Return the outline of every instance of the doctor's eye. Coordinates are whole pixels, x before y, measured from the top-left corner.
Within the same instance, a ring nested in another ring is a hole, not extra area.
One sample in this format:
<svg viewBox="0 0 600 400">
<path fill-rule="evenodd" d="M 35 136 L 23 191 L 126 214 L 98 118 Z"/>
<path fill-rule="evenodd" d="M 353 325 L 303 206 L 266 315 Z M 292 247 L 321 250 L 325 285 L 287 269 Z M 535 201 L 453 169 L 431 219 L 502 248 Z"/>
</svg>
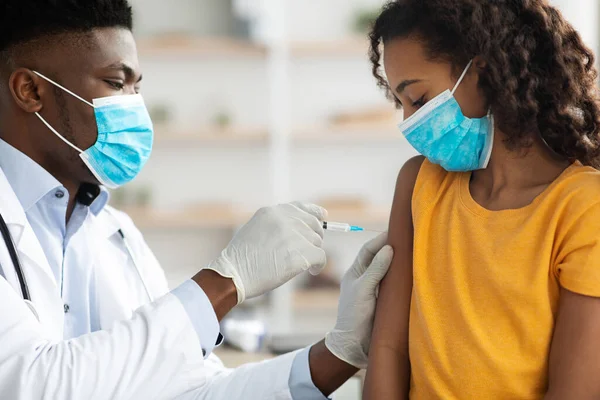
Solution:
<svg viewBox="0 0 600 400">
<path fill-rule="evenodd" d="M 118 81 L 105 80 L 105 82 L 111 86 L 113 88 L 117 90 L 123 90 L 125 85 L 123 84 L 125 83 L 117 82 Z"/>
</svg>

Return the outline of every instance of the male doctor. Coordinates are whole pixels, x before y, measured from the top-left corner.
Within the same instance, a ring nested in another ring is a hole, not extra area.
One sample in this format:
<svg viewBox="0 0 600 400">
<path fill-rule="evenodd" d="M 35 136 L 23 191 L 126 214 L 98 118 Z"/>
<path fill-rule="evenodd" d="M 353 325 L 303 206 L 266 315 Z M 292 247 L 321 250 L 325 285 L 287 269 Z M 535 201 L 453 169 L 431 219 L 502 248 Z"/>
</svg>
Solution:
<svg viewBox="0 0 600 400">
<path fill-rule="evenodd" d="M 227 370 L 211 351 L 221 341 L 218 322 L 237 304 L 272 290 L 306 270 L 319 271 L 326 262 L 322 244 L 324 210 L 316 206 L 296 203 L 262 209 L 241 229 L 221 255 L 189 281 L 169 292 L 162 270 L 129 217 L 107 206 L 106 187 L 115 188 L 134 179 L 150 155 L 153 132 L 148 113 L 138 92 L 141 78 L 132 30 L 132 12 L 126 0 L 2 0 L 0 8 L 0 225 L 3 238 L 0 242 L 0 399 L 55 399 L 323 399 L 366 364 L 375 304 L 375 291 L 393 256 L 383 236 L 367 244 L 343 280 L 337 324 L 324 341 L 307 349 L 265 362 Z"/>
</svg>

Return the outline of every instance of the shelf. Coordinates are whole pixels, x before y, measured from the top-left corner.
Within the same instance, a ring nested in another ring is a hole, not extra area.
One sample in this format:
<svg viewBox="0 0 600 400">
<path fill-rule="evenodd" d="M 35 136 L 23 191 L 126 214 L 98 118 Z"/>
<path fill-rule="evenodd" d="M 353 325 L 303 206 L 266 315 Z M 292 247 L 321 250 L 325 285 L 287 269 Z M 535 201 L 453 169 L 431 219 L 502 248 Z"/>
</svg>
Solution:
<svg viewBox="0 0 600 400">
<path fill-rule="evenodd" d="M 236 146 L 265 145 L 269 143 L 270 137 L 266 128 L 234 127 L 225 129 L 206 127 L 192 129 L 166 126 L 156 126 L 156 144 L 161 145 L 174 145 L 178 146 L 201 145 Z M 390 123 L 383 124 L 363 124 L 318 126 L 296 129 L 293 133 L 291 139 L 294 144 L 303 145 L 330 143 L 334 144 L 375 143 L 383 142 L 390 143 L 404 143 L 405 141 L 400 131 Z"/>
<path fill-rule="evenodd" d="M 237 127 L 227 128 L 209 127 L 195 128 L 193 129 L 158 125 L 155 130 L 156 132 L 156 143 L 167 145 L 188 145 L 192 144 L 209 145 L 224 145 L 228 146 L 249 145 L 263 145 L 268 143 L 269 139 L 269 135 L 267 130 L 262 128 L 251 128 Z"/>
<path fill-rule="evenodd" d="M 147 230 L 168 229 L 172 230 L 209 229 L 234 229 L 242 225 L 250 219 L 253 214 L 253 211 L 237 212 L 220 206 L 218 207 L 202 207 L 183 209 L 172 211 L 138 208 L 127 208 L 121 209 L 129 215 L 140 229 Z M 389 209 L 366 208 L 354 210 L 353 209 L 329 209 L 329 220 L 364 225 L 376 225 L 387 224 L 389 217 Z"/>
<path fill-rule="evenodd" d="M 291 55 L 297 57 L 363 57 L 366 59 L 368 55 L 369 44 L 366 38 L 356 37 L 358 38 L 350 38 L 332 41 L 316 42 L 296 42 L 291 44 L 290 49 Z"/>
<path fill-rule="evenodd" d="M 198 37 L 182 35 L 170 35 L 155 37 L 141 38 L 137 40 L 138 53 L 143 57 L 172 56 L 216 57 L 237 58 L 237 57 L 264 58 L 269 51 L 266 46 L 241 39 L 222 37 Z M 291 42 L 290 47 L 290 55 L 294 57 L 361 57 L 368 58 L 369 43 L 367 39 L 358 37 L 322 42 Z"/>
<path fill-rule="evenodd" d="M 294 291 L 293 303 L 295 312 L 299 312 L 308 313 L 330 311 L 336 314 L 340 293 L 340 289 L 300 289 Z"/>
<path fill-rule="evenodd" d="M 268 50 L 263 46 L 247 41 L 233 38 L 197 37 L 181 35 L 174 35 L 151 38 L 142 38 L 137 41 L 138 52 L 142 56 L 154 57 L 161 56 L 170 56 L 221 57 L 232 58 L 243 57 L 264 57 Z"/>
<path fill-rule="evenodd" d="M 293 140 L 299 144 L 324 143 L 333 143 L 338 144 L 360 142 L 360 143 L 369 142 L 406 142 L 401 133 L 392 123 L 384 123 L 380 124 L 358 124 L 319 126 L 297 129 L 293 135 Z"/>
</svg>

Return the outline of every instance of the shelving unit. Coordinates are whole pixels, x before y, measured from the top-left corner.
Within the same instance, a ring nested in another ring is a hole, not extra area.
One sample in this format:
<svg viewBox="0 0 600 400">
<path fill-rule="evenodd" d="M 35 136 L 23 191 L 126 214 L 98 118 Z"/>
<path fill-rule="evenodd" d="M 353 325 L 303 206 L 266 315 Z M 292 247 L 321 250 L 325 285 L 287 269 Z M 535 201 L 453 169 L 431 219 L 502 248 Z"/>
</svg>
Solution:
<svg viewBox="0 0 600 400">
<path fill-rule="evenodd" d="M 138 41 L 138 51 L 141 57 L 147 57 L 205 57 L 209 58 L 218 57 L 238 58 L 243 57 L 260 58 L 264 58 L 267 53 L 266 47 L 247 41 L 230 38 L 216 37 L 210 37 L 202 38 L 183 35 L 173 35 L 164 37 L 146 38 Z"/>
<path fill-rule="evenodd" d="M 369 46 L 368 41 L 363 38 L 358 37 L 356 38 L 350 38 L 343 40 L 329 40 L 322 42 L 293 42 L 290 47 L 291 49 L 291 55 L 295 57 L 323 57 L 327 58 L 338 57 L 362 57 L 367 55 Z"/>
<path fill-rule="evenodd" d="M 267 128 L 237 127 L 229 127 L 225 128 L 213 127 L 184 128 L 175 126 L 163 126 L 156 126 L 156 143 L 159 145 L 179 145 L 183 146 L 196 145 L 210 145 L 233 146 L 258 145 L 267 145 L 269 138 L 269 134 Z"/>
<path fill-rule="evenodd" d="M 295 144 L 320 144 L 324 143 L 349 144 L 359 142 L 367 142 L 371 143 L 378 142 L 404 142 L 404 139 L 400 132 L 390 123 L 383 124 L 363 124 L 341 125 L 330 125 L 300 128 L 296 129 L 293 134 L 293 139 Z"/>
<path fill-rule="evenodd" d="M 175 146 L 204 145 L 234 146 L 257 145 L 266 145 L 270 142 L 268 128 L 243 128 L 235 127 L 223 129 L 215 127 L 183 128 L 172 126 L 156 126 L 156 144 L 160 146 L 166 145 Z M 384 124 L 327 125 L 299 128 L 294 129 L 291 135 L 292 145 L 319 144 L 329 143 L 334 144 L 371 143 L 383 143 L 406 142 L 399 131 L 391 124 Z"/>
<path fill-rule="evenodd" d="M 174 251 L 170 265 L 196 265 L 197 260 L 208 260 L 224 246 L 236 229 L 250 218 L 258 206 L 297 200 L 318 202 L 337 192 L 365 199 L 363 207 L 329 207 L 329 219 L 380 229 L 388 223 L 390 194 L 372 196 L 368 191 L 379 192 L 378 181 L 355 170 L 377 166 L 373 174 L 381 174 L 381 165 L 388 164 L 389 177 L 379 178 L 393 190 L 397 158 L 402 159 L 406 155 L 393 152 L 404 145 L 404 139 L 394 126 L 396 121 L 335 124 L 335 115 L 365 107 L 391 107 L 378 92 L 370 76 L 367 63 L 368 41 L 361 38 L 321 35 L 312 37 L 330 37 L 322 41 L 297 37 L 288 30 L 297 16 L 290 12 L 291 0 L 264 0 L 265 15 L 259 16 L 267 34 L 259 44 L 240 39 L 178 35 L 143 38 L 137 41 L 140 58 L 148 81 L 165 80 L 147 99 L 170 110 L 170 123 L 157 125 L 154 161 L 144 183 L 158 193 L 154 198 L 155 207 L 126 210 L 160 255 L 166 258 Z M 292 332 L 294 287 L 291 283 L 270 295 L 272 331 Z M 330 234 L 327 240 L 330 250 L 346 252 L 348 257 L 354 258 L 358 243 L 368 235 L 353 235 L 349 239 Z M 365 77 L 352 94 L 357 101 L 338 102 L 331 94 L 338 91 L 329 85 L 355 87 L 357 69 Z M 222 109 L 232 114 L 232 125 L 225 129 L 210 125 L 214 116 Z M 219 199 L 232 202 L 232 207 L 201 205 Z M 336 254 L 335 261 L 348 266 L 352 263 Z M 369 151 L 373 160 L 362 164 L 360 160 Z M 207 250 L 192 248 L 199 243 L 215 247 Z M 336 303 L 327 297 L 314 305 L 322 309 L 323 302 Z M 340 0 L 327 0 L 338 4 L 347 9 L 348 2 Z M 354 186 L 364 181 L 364 195 Z M 314 103 L 303 109 L 301 102 Z M 337 172 L 347 181 L 337 180 Z M 171 204 L 183 205 L 171 210 Z M 315 188 L 309 187 L 314 176 Z M 195 117 L 202 121 L 194 125 Z M 364 97 L 366 87 L 370 96 Z M 196 207 L 184 205 L 198 203 Z"/>
<path fill-rule="evenodd" d="M 220 37 L 211 37 L 201 38 L 183 35 L 172 35 L 174 36 L 148 38 L 138 41 L 138 50 L 141 56 L 146 57 L 190 56 L 211 57 L 249 57 L 258 58 L 266 57 L 269 51 L 268 47 L 258 44 L 243 40 Z M 367 56 L 369 45 L 365 38 L 349 38 L 342 40 L 331 40 L 324 42 L 293 42 L 289 45 L 290 55 L 294 57 L 348 57 Z"/>
</svg>

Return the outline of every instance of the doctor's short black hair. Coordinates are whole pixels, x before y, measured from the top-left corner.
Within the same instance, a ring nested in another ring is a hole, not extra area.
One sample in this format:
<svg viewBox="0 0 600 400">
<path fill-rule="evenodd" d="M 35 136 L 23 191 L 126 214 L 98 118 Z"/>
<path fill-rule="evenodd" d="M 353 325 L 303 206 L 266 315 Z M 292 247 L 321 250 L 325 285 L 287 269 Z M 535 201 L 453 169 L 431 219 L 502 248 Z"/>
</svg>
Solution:
<svg viewBox="0 0 600 400">
<path fill-rule="evenodd" d="M 480 56 L 487 65 L 480 75 L 480 87 L 485 94 L 495 116 L 498 128 L 507 135 L 506 146 L 513 150 L 530 147 L 535 134 L 539 135 L 558 155 L 600 169 L 600 105 L 594 54 L 585 44 L 578 33 L 548 0 L 388 0 L 372 28 L 370 35 L 370 57 L 373 73 L 379 85 L 394 100 L 382 70 L 382 45 L 395 39 L 414 38 L 422 42 L 430 60 L 449 62 L 457 76 L 472 58 Z"/>
<path fill-rule="evenodd" d="M 5 62 L 10 59 L 11 51 L 19 45 L 50 37 L 54 35 L 69 33 L 85 33 L 97 28 L 119 27 L 132 30 L 133 20 L 132 9 L 127 0 L 0 0 L 0 62 Z"/>
</svg>

